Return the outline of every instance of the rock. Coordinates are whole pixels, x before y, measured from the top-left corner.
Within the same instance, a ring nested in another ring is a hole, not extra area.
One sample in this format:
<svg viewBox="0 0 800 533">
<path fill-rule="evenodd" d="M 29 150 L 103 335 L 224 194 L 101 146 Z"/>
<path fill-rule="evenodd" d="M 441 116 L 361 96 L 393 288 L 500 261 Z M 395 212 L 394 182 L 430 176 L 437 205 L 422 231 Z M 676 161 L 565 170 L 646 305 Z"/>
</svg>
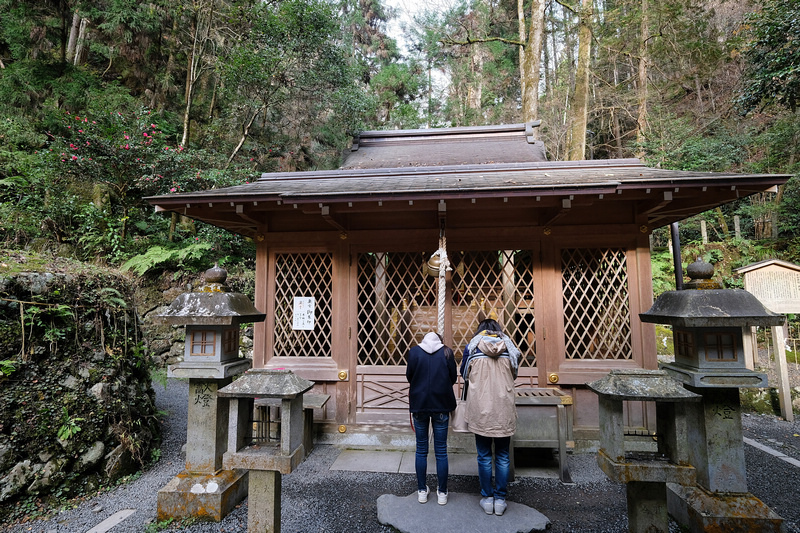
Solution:
<svg viewBox="0 0 800 533">
<path fill-rule="evenodd" d="M 41 470 L 39 475 L 28 488 L 28 492 L 37 492 L 47 488 L 53 485 L 55 481 L 54 477 L 61 472 L 65 464 L 68 462 L 66 458 L 61 457 L 53 459 L 47 462 Z"/>
<path fill-rule="evenodd" d="M 69 375 L 62 381 L 61 385 L 68 388 L 75 390 L 79 388 L 80 385 L 78 381 L 74 376 L 70 375 Z"/>
<path fill-rule="evenodd" d="M 79 457 L 74 468 L 75 471 L 80 472 L 85 470 L 98 463 L 103 457 L 105 450 L 105 445 L 100 441 L 96 441 L 92 446 L 92 447 Z"/>
<path fill-rule="evenodd" d="M 10 463 L 12 459 L 12 454 L 13 448 L 11 444 L 7 442 L 6 437 L 0 437 L 0 471 L 4 471 L 5 469 Z"/>
<path fill-rule="evenodd" d="M 105 456 L 105 463 L 103 468 L 107 478 L 111 480 L 117 479 L 135 470 L 135 464 L 129 451 L 121 444 L 120 444 Z"/>
<path fill-rule="evenodd" d="M 94 385 L 90 390 L 90 394 L 102 402 L 106 401 L 110 398 L 109 385 L 108 383 L 102 383 L 102 382 Z"/>
<path fill-rule="evenodd" d="M 26 289 L 35 295 L 42 294 L 47 291 L 48 284 L 53 280 L 54 276 L 52 273 L 47 272 L 43 273 L 33 272 L 23 272 L 18 275 L 16 279 L 18 285 Z"/>
<path fill-rule="evenodd" d="M 11 470 L 4 478 L 0 479 L 0 503 L 17 494 L 25 487 L 29 484 L 35 475 L 34 470 L 29 460 L 26 460 L 14 466 Z"/>
</svg>

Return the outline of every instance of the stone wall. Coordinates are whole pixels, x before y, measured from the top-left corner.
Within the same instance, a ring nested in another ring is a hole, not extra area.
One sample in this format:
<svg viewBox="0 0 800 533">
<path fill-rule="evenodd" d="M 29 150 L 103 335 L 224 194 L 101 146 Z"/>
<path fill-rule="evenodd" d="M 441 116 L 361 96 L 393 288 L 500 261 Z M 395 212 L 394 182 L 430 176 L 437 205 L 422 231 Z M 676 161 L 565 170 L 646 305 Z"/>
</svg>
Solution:
<svg viewBox="0 0 800 533">
<path fill-rule="evenodd" d="M 0 519 L 13 519 L 17 503 L 36 498 L 66 497 L 91 491 L 141 467 L 151 459 L 160 439 L 160 429 L 150 375 L 151 361 L 146 353 L 134 304 L 134 291 L 130 281 L 112 271 L 58 259 L 35 266 L 32 257 L 16 253 L 11 263 L 6 257 L 0 265 L 0 387 Z"/>
</svg>

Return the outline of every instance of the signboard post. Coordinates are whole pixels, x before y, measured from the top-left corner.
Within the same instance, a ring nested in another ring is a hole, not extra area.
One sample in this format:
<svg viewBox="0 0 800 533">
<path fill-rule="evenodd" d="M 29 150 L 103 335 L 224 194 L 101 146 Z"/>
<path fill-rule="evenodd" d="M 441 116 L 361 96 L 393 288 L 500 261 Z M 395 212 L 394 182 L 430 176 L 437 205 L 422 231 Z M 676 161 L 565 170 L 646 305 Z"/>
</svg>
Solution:
<svg viewBox="0 0 800 533">
<path fill-rule="evenodd" d="M 768 260 L 737 268 L 736 272 L 744 274 L 744 283 L 745 289 L 757 297 L 766 308 L 776 313 L 800 313 L 800 266 L 780 260 Z M 773 353 L 778 373 L 778 389 L 781 414 L 789 423 L 794 420 L 788 375 L 788 369 L 785 350 L 785 338 L 782 326 L 776 326 L 772 328 Z"/>
</svg>

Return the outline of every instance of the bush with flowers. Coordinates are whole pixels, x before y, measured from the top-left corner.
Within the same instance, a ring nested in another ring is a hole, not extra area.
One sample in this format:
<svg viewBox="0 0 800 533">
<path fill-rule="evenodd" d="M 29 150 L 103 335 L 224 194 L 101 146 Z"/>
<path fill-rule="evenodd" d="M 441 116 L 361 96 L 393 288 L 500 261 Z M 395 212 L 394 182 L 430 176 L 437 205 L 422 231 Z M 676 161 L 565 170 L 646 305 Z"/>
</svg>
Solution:
<svg viewBox="0 0 800 533">
<path fill-rule="evenodd" d="M 205 150 L 188 150 L 176 143 L 167 119 L 144 108 L 135 113 L 111 112 L 92 114 L 62 112 L 53 120 L 39 148 L 14 178 L 7 178 L 0 185 L 0 214 L 12 212 L 25 228 L 22 239 L 19 232 L 0 234 L 9 243 L 16 239 L 18 245 L 28 245 L 39 237 L 71 250 L 76 257 L 86 260 L 98 258 L 113 264 L 119 264 L 156 246 L 169 250 L 173 257 L 189 258 L 200 266 L 220 256 L 238 257 L 249 254 L 248 243 L 227 234 L 213 236 L 213 240 L 206 241 L 193 223 L 177 223 L 154 213 L 144 198 L 153 195 L 186 192 L 243 183 L 252 179 L 246 170 L 244 174 L 238 169 L 218 170 L 224 163 Z M 10 203 L 14 196 L 26 205 L 24 209 Z M 175 260 L 169 266 L 191 266 Z M 38 213 L 40 220 L 28 220 L 32 213 Z M 20 166 L 25 158 L 15 157 L 16 164 Z M 5 196 L 1 185 L 7 185 Z"/>
</svg>

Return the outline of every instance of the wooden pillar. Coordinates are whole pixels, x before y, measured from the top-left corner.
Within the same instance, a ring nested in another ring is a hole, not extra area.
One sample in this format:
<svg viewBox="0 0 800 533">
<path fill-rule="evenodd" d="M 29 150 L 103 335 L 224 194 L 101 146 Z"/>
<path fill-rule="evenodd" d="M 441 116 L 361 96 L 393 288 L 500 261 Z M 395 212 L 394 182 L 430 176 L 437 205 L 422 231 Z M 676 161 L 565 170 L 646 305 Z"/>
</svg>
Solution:
<svg viewBox="0 0 800 533">
<path fill-rule="evenodd" d="M 791 422 L 794 420 L 791 396 L 791 389 L 789 385 L 788 370 L 786 359 L 784 334 L 782 326 L 772 326 L 773 353 L 777 368 L 778 378 L 778 392 L 781 415 L 786 421 Z"/>
</svg>

